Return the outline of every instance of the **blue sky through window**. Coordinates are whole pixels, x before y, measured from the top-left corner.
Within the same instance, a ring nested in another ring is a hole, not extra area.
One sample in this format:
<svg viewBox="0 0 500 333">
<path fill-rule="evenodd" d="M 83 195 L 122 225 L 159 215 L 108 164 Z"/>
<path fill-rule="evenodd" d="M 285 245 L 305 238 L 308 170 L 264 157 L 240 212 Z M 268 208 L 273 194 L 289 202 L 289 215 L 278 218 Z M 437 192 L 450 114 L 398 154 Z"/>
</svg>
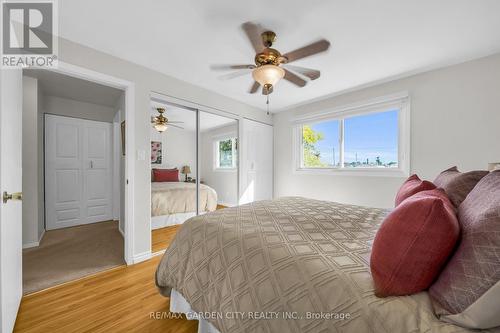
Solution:
<svg viewBox="0 0 500 333">
<path fill-rule="evenodd" d="M 344 167 L 350 167 L 382 166 L 391 167 L 397 167 L 398 159 L 398 109 L 383 112 L 345 118 L 344 123 Z M 340 156 L 339 151 L 339 120 L 332 120 L 311 125 L 312 130 L 323 134 L 324 138 L 316 143 L 315 146 L 320 153 L 320 161 L 328 166 L 338 166 Z"/>
</svg>

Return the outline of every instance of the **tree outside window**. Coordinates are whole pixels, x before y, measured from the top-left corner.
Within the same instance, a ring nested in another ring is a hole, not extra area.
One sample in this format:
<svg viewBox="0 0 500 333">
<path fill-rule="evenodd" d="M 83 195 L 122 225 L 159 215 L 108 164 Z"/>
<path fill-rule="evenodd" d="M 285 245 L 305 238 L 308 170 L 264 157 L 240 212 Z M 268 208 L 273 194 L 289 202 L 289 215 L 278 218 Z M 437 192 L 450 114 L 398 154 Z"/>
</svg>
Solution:
<svg viewBox="0 0 500 333">
<path fill-rule="evenodd" d="M 225 169 L 229 169 L 236 168 L 237 162 L 237 138 L 227 138 L 229 139 L 220 140 L 216 142 L 216 168 Z"/>
</svg>

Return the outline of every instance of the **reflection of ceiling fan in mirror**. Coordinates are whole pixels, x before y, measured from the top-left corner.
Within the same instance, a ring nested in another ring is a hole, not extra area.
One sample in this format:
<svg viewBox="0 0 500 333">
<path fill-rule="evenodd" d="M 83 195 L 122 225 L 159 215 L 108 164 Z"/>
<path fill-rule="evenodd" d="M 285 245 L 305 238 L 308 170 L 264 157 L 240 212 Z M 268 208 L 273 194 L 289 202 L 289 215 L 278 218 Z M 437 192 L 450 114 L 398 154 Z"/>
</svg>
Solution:
<svg viewBox="0 0 500 333">
<path fill-rule="evenodd" d="M 271 48 L 276 38 L 276 34 L 271 31 L 265 31 L 260 25 L 250 22 L 242 24 L 242 28 L 249 39 L 256 53 L 255 58 L 255 65 L 251 64 L 245 65 L 214 65 L 210 67 L 214 70 L 238 70 L 222 76 L 221 79 L 229 79 L 238 77 L 247 74 L 251 72 L 254 82 L 248 93 L 256 93 L 260 85 L 262 88 L 262 94 L 267 95 L 271 94 L 275 85 L 280 79 L 284 79 L 294 84 L 299 87 L 304 87 L 309 80 L 314 80 L 320 77 L 320 70 L 288 65 L 290 63 L 328 50 L 330 46 L 330 41 L 323 39 L 282 55 L 278 50 Z"/>
<path fill-rule="evenodd" d="M 164 108 L 159 107 L 154 109 L 160 113 L 156 116 L 152 116 L 151 118 L 151 122 L 156 130 L 161 133 L 163 132 L 170 126 L 182 129 L 185 129 L 182 127 L 174 124 L 182 124 L 185 122 L 179 121 L 171 121 L 166 117 L 162 114 L 166 111 L 165 110 Z"/>
</svg>

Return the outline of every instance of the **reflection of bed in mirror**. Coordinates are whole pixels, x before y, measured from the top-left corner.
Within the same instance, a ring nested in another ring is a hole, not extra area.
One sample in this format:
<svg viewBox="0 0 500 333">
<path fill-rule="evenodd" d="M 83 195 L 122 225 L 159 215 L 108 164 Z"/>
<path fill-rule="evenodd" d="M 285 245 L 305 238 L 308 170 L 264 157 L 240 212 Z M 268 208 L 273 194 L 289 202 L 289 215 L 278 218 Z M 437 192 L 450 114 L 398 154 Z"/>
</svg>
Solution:
<svg viewBox="0 0 500 333">
<path fill-rule="evenodd" d="M 174 225 L 181 224 L 188 219 L 196 215 L 196 184 L 184 182 L 151 182 L 151 225 L 152 229 L 156 229 Z M 200 214 L 216 210 L 217 206 L 217 194 L 214 189 L 204 184 L 200 184 L 199 207 Z"/>
</svg>

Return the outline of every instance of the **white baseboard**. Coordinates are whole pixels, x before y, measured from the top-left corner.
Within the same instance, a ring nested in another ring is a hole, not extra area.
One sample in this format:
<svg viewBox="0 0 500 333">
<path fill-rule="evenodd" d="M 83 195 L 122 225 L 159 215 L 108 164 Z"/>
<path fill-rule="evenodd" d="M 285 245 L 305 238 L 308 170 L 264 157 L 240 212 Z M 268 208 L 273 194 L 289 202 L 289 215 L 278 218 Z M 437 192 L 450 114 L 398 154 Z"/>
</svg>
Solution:
<svg viewBox="0 0 500 333">
<path fill-rule="evenodd" d="M 120 224 L 118 224 L 118 227 L 119 231 L 123 237 L 124 238 L 125 238 L 125 234 L 123 230 L 120 228 Z M 119 220 L 118 223 L 120 223 Z"/>
<path fill-rule="evenodd" d="M 22 248 L 25 249 L 29 248 L 38 247 L 40 244 L 43 237 L 45 233 L 45 229 L 43 229 L 43 230 L 38 240 L 38 241 L 26 243 L 22 245 Z"/>
<path fill-rule="evenodd" d="M 147 251 L 142 253 L 134 255 L 133 260 L 133 264 L 136 264 L 149 259 L 152 257 L 151 251 Z"/>
<path fill-rule="evenodd" d="M 23 244 L 22 248 L 25 249 L 36 247 L 40 246 L 39 245 L 39 241 L 35 241 L 37 242 L 31 242 Z"/>
<path fill-rule="evenodd" d="M 227 207 L 233 207 L 237 205 L 233 203 L 220 202 L 220 203 L 217 204 L 220 205 Z"/>
<path fill-rule="evenodd" d="M 39 238 L 39 242 L 40 244 L 43 237 L 44 237 L 45 233 L 45 231 L 47 230 L 43 229 L 41 234 Z"/>
<path fill-rule="evenodd" d="M 163 250 L 160 250 L 156 252 L 152 253 L 152 257 L 157 257 L 155 256 L 163 255 L 165 253 L 166 249 L 161 249 Z"/>
</svg>

